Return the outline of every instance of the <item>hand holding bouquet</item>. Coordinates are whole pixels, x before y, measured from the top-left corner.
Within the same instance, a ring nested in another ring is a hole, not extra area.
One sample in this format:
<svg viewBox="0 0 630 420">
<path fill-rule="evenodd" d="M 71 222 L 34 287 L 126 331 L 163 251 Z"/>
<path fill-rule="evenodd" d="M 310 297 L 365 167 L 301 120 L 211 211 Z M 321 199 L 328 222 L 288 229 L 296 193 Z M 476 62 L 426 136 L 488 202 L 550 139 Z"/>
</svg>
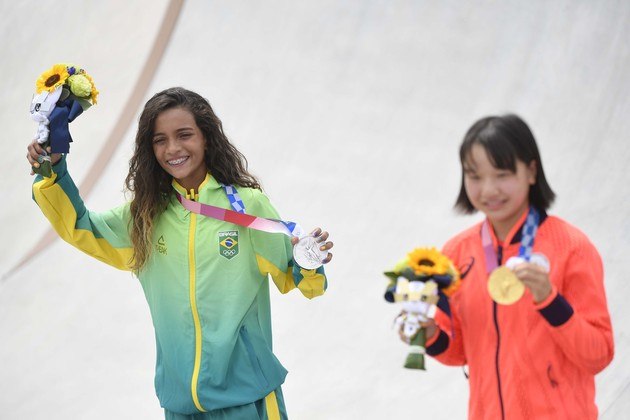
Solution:
<svg viewBox="0 0 630 420">
<path fill-rule="evenodd" d="M 91 77 L 83 69 L 71 64 L 55 64 L 52 68 L 41 74 L 36 83 L 36 94 L 33 98 L 30 109 L 31 117 L 38 125 L 36 139 L 44 151 L 51 147 L 51 153 L 69 153 L 69 144 L 72 140 L 69 131 L 68 124 L 97 101 L 98 92 Z M 38 158 L 39 167 L 33 166 L 33 171 L 44 176 L 50 177 L 52 173 L 50 158 L 47 154 Z"/>
<path fill-rule="evenodd" d="M 396 318 L 395 323 L 409 341 L 411 347 L 404 366 L 408 368 L 425 370 L 424 359 L 426 336 L 426 331 L 421 325 L 429 319 L 429 311 L 436 305 L 449 314 L 448 298 L 459 288 L 461 281 L 460 274 L 451 260 L 434 248 L 416 248 L 403 259 L 397 263 L 393 270 L 383 273 L 390 279 L 384 297 L 389 302 L 401 302 L 403 307 L 401 314 Z"/>
</svg>

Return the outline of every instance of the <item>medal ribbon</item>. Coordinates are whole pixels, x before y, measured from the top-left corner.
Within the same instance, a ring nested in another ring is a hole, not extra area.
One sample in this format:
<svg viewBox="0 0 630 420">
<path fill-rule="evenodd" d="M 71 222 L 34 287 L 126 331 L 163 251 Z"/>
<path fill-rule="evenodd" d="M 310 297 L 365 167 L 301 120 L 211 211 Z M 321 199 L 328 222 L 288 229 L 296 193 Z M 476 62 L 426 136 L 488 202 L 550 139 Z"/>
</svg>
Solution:
<svg viewBox="0 0 630 420">
<path fill-rule="evenodd" d="M 534 243 L 534 239 L 536 234 L 539 222 L 540 216 L 538 211 L 532 206 L 529 212 L 525 223 L 522 229 L 521 245 L 519 249 L 519 255 L 529 262 L 531 258 Z"/>
<path fill-rule="evenodd" d="M 237 190 L 231 185 L 220 184 L 224 190 L 228 199 L 233 210 L 240 213 L 245 213 L 245 206 L 240 197 Z"/>
<path fill-rule="evenodd" d="M 521 231 L 521 244 L 519 250 L 519 256 L 523 258 L 527 261 L 530 261 L 534 243 L 534 241 L 540 218 L 539 212 L 531 205 L 524 225 Z M 485 220 L 482 226 L 482 245 L 484 249 L 486 264 L 486 269 L 489 274 L 498 267 L 497 255 L 494 249 L 490 233 L 489 221 Z"/>
<path fill-rule="evenodd" d="M 176 192 L 176 197 L 183 207 L 191 212 L 222 221 L 253 229 L 270 233 L 281 233 L 290 237 L 295 236 L 301 236 L 303 231 L 297 223 L 259 217 L 254 216 L 244 213 L 244 206 L 237 193 L 228 193 L 227 189 L 230 188 L 236 191 L 232 186 L 224 187 L 233 208 L 239 208 L 240 212 L 222 208 L 190 200 L 184 197 L 178 192 Z"/>
</svg>

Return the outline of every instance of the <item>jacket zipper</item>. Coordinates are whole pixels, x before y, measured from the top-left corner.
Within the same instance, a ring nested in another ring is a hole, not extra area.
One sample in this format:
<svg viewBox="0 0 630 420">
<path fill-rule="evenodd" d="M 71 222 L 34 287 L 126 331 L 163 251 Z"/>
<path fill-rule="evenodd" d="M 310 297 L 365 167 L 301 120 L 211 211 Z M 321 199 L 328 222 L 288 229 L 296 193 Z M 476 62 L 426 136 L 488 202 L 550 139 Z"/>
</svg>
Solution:
<svg viewBox="0 0 630 420">
<path fill-rule="evenodd" d="M 502 394 L 501 380 L 499 368 L 499 358 L 500 350 L 501 338 L 498 321 L 498 304 L 495 302 L 493 302 L 493 317 L 495 328 L 497 335 L 497 345 L 495 357 L 495 367 L 497 380 L 498 390 L 498 395 L 500 404 L 501 412 L 501 419 L 505 419 L 505 415 Z M 499 266 L 501 265 L 502 261 L 503 248 L 499 244 L 497 255 L 497 261 Z"/>
<path fill-rule="evenodd" d="M 197 387 L 201 363 L 202 345 L 202 338 L 200 320 L 196 302 L 196 279 L 195 248 L 196 214 L 191 212 L 190 214 L 188 254 L 189 260 L 189 294 L 195 332 L 195 355 L 193 371 L 191 382 L 191 395 L 194 403 L 197 409 L 202 412 L 207 412 L 201 404 L 200 404 L 197 391 Z M 191 199 L 195 200 L 194 194 L 191 190 Z"/>
</svg>

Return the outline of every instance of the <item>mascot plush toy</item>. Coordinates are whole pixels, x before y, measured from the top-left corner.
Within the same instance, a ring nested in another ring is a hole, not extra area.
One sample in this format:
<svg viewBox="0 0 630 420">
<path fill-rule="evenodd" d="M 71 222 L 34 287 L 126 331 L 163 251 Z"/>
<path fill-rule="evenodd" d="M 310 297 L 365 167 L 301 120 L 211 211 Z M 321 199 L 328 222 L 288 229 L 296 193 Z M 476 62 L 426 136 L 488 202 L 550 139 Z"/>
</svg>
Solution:
<svg viewBox="0 0 630 420">
<path fill-rule="evenodd" d="M 397 263 L 393 270 L 383 273 L 390 279 L 384 296 L 386 301 L 391 303 L 398 302 L 402 303 L 402 311 L 395 320 L 395 324 L 409 342 L 410 348 L 404 367 L 408 368 L 425 370 L 424 354 L 425 350 L 426 333 L 421 324 L 431 317 L 436 305 L 446 313 L 450 315 L 448 299 L 459 287 L 461 280 L 460 273 L 449 259 L 434 248 L 417 248 L 408 254 L 406 258 Z"/>
<path fill-rule="evenodd" d="M 98 92 L 91 77 L 83 69 L 71 64 L 55 64 L 52 68 L 41 74 L 36 83 L 36 93 L 33 98 L 30 109 L 31 117 L 38 125 L 36 138 L 38 142 L 45 150 L 49 145 L 52 153 L 69 153 L 69 144 L 72 140 L 69 131 L 68 124 L 91 106 L 96 103 Z M 44 176 L 50 177 L 52 173 L 50 157 L 46 155 L 39 158 L 39 168 L 33 167 L 33 171 Z"/>
</svg>

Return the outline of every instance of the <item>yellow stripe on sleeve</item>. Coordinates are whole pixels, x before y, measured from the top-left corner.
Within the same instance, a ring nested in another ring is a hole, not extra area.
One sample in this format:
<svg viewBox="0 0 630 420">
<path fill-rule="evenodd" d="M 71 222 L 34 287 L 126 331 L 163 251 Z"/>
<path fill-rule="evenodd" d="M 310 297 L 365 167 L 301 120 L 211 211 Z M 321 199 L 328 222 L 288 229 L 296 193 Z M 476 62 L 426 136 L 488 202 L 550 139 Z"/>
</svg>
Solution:
<svg viewBox="0 0 630 420">
<path fill-rule="evenodd" d="M 285 294 L 295 288 L 293 277 L 291 273 L 291 267 L 289 267 L 289 271 L 288 273 L 281 270 L 267 259 L 256 253 L 257 264 L 258 263 L 259 270 L 263 276 L 270 274 L 275 284 L 281 293 Z"/>
<path fill-rule="evenodd" d="M 33 191 L 34 197 L 40 208 L 50 222 L 53 228 L 63 240 L 91 256 L 110 265 L 122 270 L 130 270 L 130 262 L 133 255 L 132 247 L 124 248 L 114 248 L 105 238 L 96 238 L 92 231 L 81 229 L 75 229 L 77 218 L 77 214 L 73 205 L 69 198 L 58 184 L 51 185 L 57 175 L 53 173 L 53 177 L 44 179 L 35 184 Z M 46 194 L 42 193 L 41 188 L 46 188 Z"/>
</svg>

